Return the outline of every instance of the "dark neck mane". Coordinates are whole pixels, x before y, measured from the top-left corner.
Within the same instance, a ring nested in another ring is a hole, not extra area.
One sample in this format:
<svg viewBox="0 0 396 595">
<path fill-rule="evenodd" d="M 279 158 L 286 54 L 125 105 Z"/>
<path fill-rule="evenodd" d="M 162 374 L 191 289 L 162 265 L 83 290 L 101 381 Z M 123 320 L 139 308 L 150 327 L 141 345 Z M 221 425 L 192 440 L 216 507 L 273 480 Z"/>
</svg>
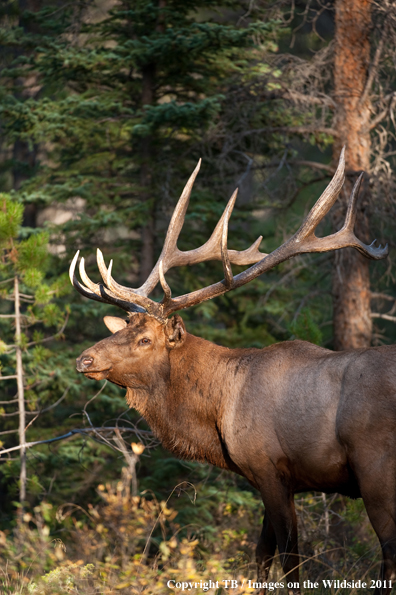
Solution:
<svg viewBox="0 0 396 595">
<path fill-rule="evenodd" d="M 210 463 L 219 467 L 238 471 L 230 460 L 222 439 L 222 420 L 224 410 L 229 406 L 230 400 L 242 379 L 240 374 L 235 375 L 239 359 L 236 352 L 241 350 L 232 350 L 219 346 L 200 338 L 187 334 L 185 345 L 169 352 L 169 367 L 167 378 L 163 378 L 147 391 L 128 389 L 127 394 L 128 403 L 142 414 L 155 434 L 166 448 L 179 457 Z"/>
</svg>

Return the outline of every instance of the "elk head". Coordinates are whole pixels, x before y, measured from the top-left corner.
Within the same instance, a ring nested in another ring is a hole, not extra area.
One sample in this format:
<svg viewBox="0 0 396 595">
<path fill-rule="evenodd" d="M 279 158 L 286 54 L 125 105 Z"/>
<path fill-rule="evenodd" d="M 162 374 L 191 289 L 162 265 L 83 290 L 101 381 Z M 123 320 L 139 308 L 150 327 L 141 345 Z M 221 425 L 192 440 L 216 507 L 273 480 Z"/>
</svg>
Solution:
<svg viewBox="0 0 396 595">
<path fill-rule="evenodd" d="M 105 316 L 104 321 L 107 327 L 113 334 L 82 353 L 76 362 L 78 371 L 84 373 L 87 377 L 97 380 L 107 379 L 120 386 L 134 388 L 150 388 L 153 378 L 169 375 L 169 351 L 182 346 L 185 340 L 186 331 L 181 317 L 177 315 L 164 323 L 143 313 L 133 313 L 128 322 L 121 318 L 110 316 Z"/>
<path fill-rule="evenodd" d="M 166 365 L 171 350 L 183 345 L 185 334 L 184 325 L 179 315 L 168 321 L 169 315 L 179 310 L 201 303 L 245 284 L 284 261 L 299 254 L 335 250 L 352 246 L 371 259 L 380 259 L 387 255 L 387 245 L 383 248 L 364 244 L 354 234 L 357 195 L 363 174 L 357 180 L 350 197 L 344 226 L 337 233 L 319 239 L 315 234 L 315 230 L 336 201 L 344 181 L 345 158 L 343 150 L 334 176 L 295 234 L 270 254 L 261 253 L 258 249 L 262 239 L 261 235 L 250 248 L 243 251 L 229 250 L 227 246 L 228 224 L 237 195 L 235 191 L 209 240 L 199 248 L 188 251 L 180 251 L 177 247 L 177 241 L 182 228 L 192 188 L 200 167 L 199 162 L 184 189 L 172 217 L 160 257 L 149 277 L 141 287 L 134 289 L 120 285 L 112 277 L 112 260 L 107 268 L 101 250 L 97 250 L 97 264 L 104 283 L 95 284 L 91 281 L 85 271 L 84 258 L 80 260 L 79 272 L 84 285 L 74 275 L 79 252 L 75 256 L 70 267 L 70 278 L 73 285 L 82 295 L 98 301 L 116 305 L 128 313 L 129 322 L 111 317 L 105 317 L 105 323 L 114 334 L 83 353 L 77 361 L 77 369 L 88 377 L 98 379 L 106 378 L 123 386 L 130 386 L 130 382 L 138 385 L 151 366 L 155 368 Z M 212 285 L 182 296 L 172 298 L 171 291 L 164 277 L 167 271 L 175 266 L 190 265 L 209 260 L 219 260 L 223 263 L 224 279 Z M 159 304 L 148 297 L 159 282 L 165 295 Z M 231 264 L 253 265 L 234 277 Z"/>
</svg>

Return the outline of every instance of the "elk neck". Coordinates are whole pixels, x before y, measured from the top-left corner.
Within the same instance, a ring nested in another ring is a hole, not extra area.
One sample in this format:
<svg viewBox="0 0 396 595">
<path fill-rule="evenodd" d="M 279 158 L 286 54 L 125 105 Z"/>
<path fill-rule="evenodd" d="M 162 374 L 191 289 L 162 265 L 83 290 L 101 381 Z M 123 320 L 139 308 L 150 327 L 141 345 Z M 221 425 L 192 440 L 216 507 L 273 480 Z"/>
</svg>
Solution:
<svg viewBox="0 0 396 595">
<path fill-rule="evenodd" d="M 128 403 L 142 414 L 155 434 L 166 448 L 181 458 L 207 462 L 219 467 L 239 471 L 229 458 L 222 434 L 224 414 L 232 409 L 235 397 L 246 376 L 247 370 L 245 366 L 241 366 L 238 352 L 249 352 L 253 350 L 239 350 L 222 347 L 188 333 L 184 345 L 169 352 L 169 367 L 161 366 L 161 379 L 156 375 L 155 382 L 150 383 L 150 388 L 147 392 L 129 387 L 126 394 Z"/>
</svg>

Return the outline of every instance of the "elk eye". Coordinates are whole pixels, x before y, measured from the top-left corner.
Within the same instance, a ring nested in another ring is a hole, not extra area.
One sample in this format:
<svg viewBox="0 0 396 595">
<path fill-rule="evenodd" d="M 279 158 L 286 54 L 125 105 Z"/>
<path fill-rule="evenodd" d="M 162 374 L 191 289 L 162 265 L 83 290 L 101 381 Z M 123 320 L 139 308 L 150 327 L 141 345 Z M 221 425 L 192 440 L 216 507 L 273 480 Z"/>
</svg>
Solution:
<svg viewBox="0 0 396 595">
<path fill-rule="evenodd" d="M 151 343 L 150 339 L 147 338 L 143 338 L 139 341 L 139 345 L 147 345 Z"/>
</svg>

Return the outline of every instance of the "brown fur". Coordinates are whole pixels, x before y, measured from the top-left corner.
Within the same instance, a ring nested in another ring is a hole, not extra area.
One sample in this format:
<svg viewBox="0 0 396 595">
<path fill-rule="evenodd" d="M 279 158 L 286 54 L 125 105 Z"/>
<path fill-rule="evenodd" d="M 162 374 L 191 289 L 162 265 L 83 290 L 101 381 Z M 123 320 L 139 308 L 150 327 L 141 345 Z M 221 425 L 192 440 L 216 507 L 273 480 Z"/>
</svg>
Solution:
<svg viewBox="0 0 396 595">
<path fill-rule="evenodd" d="M 257 548 L 259 581 L 266 581 L 277 544 L 288 581 L 298 582 L 297 526 L 293 498 L 294 493 L 309 490 L 340 493 L 353 497 L 362 496 L 371 521 L 381 543 L 384 558 L 380 580 L 393 580 L 396 568 L 396 346 L 335 353 L 302 341 L 287 342 L 262 349 L 227 349 L 186 333 L 181 317 L 176 316 L 164 324 L 145 314 L 133 314 L 128 325 L 114 318 L 106 322 L 115 333 L 84 352 L 77 361 L 77 369 L 89 377 L 97 379 L 105 378 L 127 389 L 127 402 L 142 414 L 165 447 L 180 457 L 206 462 L 239 473 L 261 492 L 266 511 L 262 533 Z M 384 594 L 390 589 L 384 588 L 377 591 Z"/>
</svg>

